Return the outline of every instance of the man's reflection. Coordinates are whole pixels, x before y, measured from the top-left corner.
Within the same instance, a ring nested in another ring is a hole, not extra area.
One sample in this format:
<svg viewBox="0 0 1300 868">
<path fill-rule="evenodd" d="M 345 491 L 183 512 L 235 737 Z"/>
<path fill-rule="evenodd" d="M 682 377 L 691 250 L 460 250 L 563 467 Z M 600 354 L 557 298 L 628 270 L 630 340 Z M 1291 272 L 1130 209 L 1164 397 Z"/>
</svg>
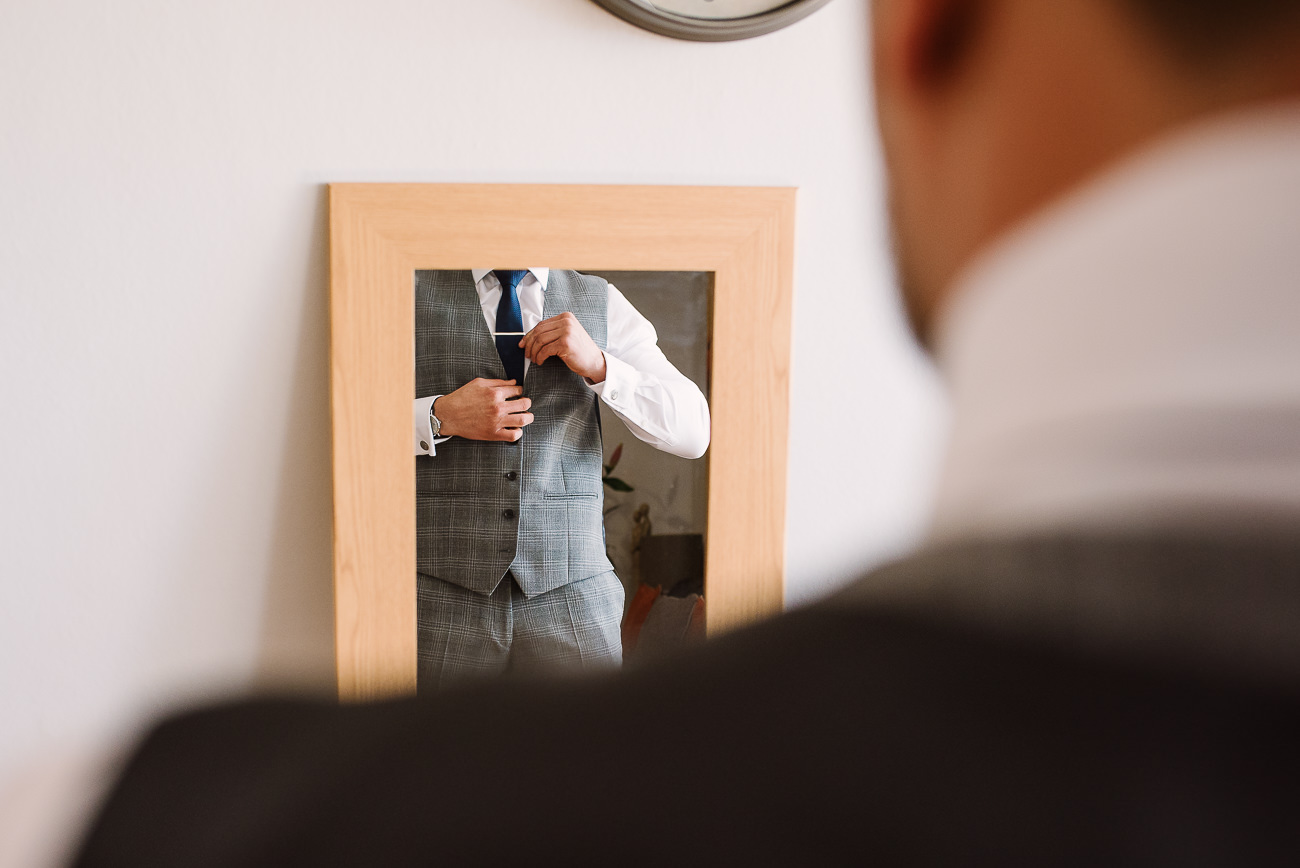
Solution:
<svg viewBox="0 0 1300 868">
<path fill-rule="evenodd" d="M 413 415 L 417 482 L 418 685 L 423 692 L 473 674 L 617 665 L 621 660 L 619 629 L 625 592 L 606 555 L 602 511 L 600 403 L 604 402 L 637 437 L 661 450 L 686 458 L 701 457 L 709 443 L 709 409 L 701 390 L 674 367 L 658 347 L 655 329 L 611 283 L 573 271 L 534 268 L 525 270 L 419 271 L 415 280 L 416 396 Z"/>
</svg>

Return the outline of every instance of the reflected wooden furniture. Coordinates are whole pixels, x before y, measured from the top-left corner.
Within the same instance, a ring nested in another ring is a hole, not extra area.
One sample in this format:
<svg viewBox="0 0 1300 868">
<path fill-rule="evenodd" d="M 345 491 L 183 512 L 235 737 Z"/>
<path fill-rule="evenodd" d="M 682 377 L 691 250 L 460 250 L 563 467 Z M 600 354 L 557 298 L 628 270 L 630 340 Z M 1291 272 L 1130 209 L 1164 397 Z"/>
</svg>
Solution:
<svg viewBox="0 0 1300 868">
<path fill-rule="evenodd" d="M 414 691 L 416 674 L 415 577 L 415 487 L 409 413 L 414 390 L 413 274 L 415 270 L 543 266 L 574 269 L 708 271 L 714 273 L 710 467 L 706 572 L 709 633 L 714 634 L 777 612 L 783 603 L 789 352 L 795 190 L 788 188 L 343 183 L 330 185 L 331 391 L 334 496 L 333 541 L 339 693 L 344 699 L 363 699 Z"/>
</svg>

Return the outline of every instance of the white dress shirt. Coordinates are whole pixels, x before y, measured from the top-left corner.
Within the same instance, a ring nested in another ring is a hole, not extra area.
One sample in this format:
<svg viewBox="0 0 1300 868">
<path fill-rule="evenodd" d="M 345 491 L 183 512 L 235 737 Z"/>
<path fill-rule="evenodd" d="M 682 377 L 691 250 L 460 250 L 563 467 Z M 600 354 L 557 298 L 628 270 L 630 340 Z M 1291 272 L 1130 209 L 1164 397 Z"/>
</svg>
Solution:
<svg viewBox="0 0 1300 868">
<path fill-rule="evenodd" d="M 634 308 L 612 283 L 608 293 L 607 314 L 606 379 L 589 386 L 639 439 L 663 451 L 685 458 L 698 458 L 706 451 L 710 437 L 710 420 L 708 404 L 699 388 L 677 370 L 658 347 L 655 327 Z M 542 321 L 549 268 L 531 268 L 517 287 L 525 333 Z M 433 438 L 429 417 L 431 405 L 440 395 L 415 398 L 413 409 L 414 450 L 416 455 L 436 455 L 436 444 L 450 438 Z M 502 289 L 499 281 L 491 269 L 474 269 L 472 273 L 488 329 L 493 332 Z"/>
<path fill-rule="evenodd" d="M 1057 529 L 1138 530 L 1234 522 L 1239 526 L 1300 520 L 1300 104 L 1289 104 L 1212 120 L 1157 143 L 1027 223 L 968 269 L 938 327 L 937 354 L 953 400 L 953 430 L 930 535 L 937 539 Z"/>
</svg>

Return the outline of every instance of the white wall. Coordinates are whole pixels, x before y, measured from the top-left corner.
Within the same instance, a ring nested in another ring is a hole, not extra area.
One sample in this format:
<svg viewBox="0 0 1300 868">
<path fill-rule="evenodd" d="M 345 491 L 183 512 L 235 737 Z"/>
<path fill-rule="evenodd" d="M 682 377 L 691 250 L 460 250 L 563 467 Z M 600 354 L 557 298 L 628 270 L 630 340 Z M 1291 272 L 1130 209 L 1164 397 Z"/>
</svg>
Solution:
<svg viewBox="0 0 1300 868">
<path fill-rule="evenodd" d="M 0 514 L 5 543 L 0 602 L 0 770 L 41 747 L 87 738 L 153 707 L 219 689 L 270 682 L 325 683 L 331 668 L 325 182 L 367 180 L 789 185 L 800 187 L 790 469 L 789 600 L 806 602 L 910 542 L 920 528 L 943 412 L 935 383 L 905 336 L 889 284 L 876 147 L 870 126 L 863 0 L 839 0 L 786 31 L 737 44 L 684 44 L 639 31 L 584 0 L 221 0 L 44 1 L 0 4 L 0 358 L 4 422 Z"/>
</svg>

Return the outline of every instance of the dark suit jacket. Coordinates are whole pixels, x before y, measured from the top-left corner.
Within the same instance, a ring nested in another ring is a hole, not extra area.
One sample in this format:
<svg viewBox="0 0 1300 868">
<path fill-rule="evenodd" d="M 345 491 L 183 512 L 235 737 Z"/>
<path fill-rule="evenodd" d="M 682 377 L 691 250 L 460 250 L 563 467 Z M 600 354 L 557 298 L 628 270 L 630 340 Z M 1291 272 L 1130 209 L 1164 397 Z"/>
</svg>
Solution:
<svg viewBox="0 0 1300 868">
<path fill-rule="evenodd" d="M 1282 865 L 1300 862 L 1300 548 L 1291 540 L 1199 539 L 1048 539 L 982 543 L 929 552 L 868 576 L 843 596 L 714 641 L 676 661 L 599 680 L 500 683 L 441 696 L 343 708 L 324 702 L 253 700 L 183 714 L 159 725 L 134 756 L 86 840 L 78 864 L 143 866 L 574 864 L 624 865 L 745 864 Z"/>
</svg>

